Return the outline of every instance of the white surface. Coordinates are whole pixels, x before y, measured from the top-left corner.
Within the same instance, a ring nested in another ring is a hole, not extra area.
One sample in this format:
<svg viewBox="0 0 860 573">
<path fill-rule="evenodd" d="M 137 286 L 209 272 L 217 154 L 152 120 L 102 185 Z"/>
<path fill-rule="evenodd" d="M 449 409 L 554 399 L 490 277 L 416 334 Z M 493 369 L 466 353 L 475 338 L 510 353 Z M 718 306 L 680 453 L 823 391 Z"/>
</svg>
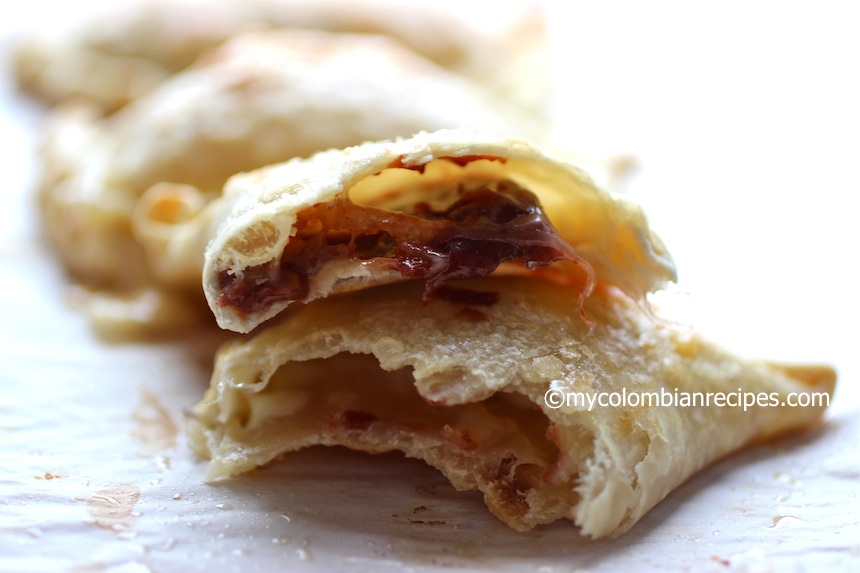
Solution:
<svg viewBox="0 0 860 573">
<path fill-rule="evenodd" d="M 478 494 L 456 494 L 435 471 L 397 456 L 370 457 L 341 450 L 311 450 L 221 487 L 201 485 L 204 466 L 188 453 L 181 430 L 182 411 L 197 401 L 207 381 L 212 337 L 169 344 L 107 346 L 94 338 L 70 304 L 64 278 L 40 244 L 28 190 L 36 108 L 18 98 L 4 82 L 0 144 L 7 207 L 0 211 L 0 346 L 0 571 L 189 571 L 506 570 L 517 571 L 668 570 L 745 571 L 856 570 L 860 564 L 860 397 L 855 346 L 860 313 L 857 293 L 858 142 L 860 89 L 855 78 L 860 44 L 850 3 L 714 3 L 706 9 L 683 2 L 566 3 L 553 9 L 558 79 L 558 127 L 576 150 L 591 156 L 619 152 L 634 154 L 640 169 L 627 191 L 646 205 L 653 223 L 675 255 L 683 282 L 663 304 L 685 310 L 695 326 L 739 353 L 777 359 L 828 362 L 840 369 L 839 389 L 826 426 L 816 433 L 748 450 L 690 479 L 620 540 L 583 540 L 569 523 L 561 523 L 526 534 L 512 532 L 486 512 Z M 8 35 L 33 26 L 39 16 L 65 21 L 59 4 L 29 3 L 0 15 L 5 57 Z"/>
</svg>

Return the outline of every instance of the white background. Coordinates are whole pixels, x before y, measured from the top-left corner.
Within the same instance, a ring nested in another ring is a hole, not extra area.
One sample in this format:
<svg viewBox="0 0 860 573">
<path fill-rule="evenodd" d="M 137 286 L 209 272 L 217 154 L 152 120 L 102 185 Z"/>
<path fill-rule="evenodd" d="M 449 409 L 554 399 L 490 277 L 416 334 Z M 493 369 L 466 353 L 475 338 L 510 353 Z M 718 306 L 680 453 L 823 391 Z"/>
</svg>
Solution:
<svg viewBox="0 0 860 573">
<path fill-rule="evenodd" d="M 63 278 L 39 243 L 28 191 L 38 108 L 15 95 L 4 72 L 0 122 L 0 159 L 6 206 L 0 213 L 0 344 L 3 350 L 0 396 L 0 570 L 155 571 L 186 570 L 377 570 L 494 569 L 530 571 L 625 570 L 857 570 L 860 461 L 858 454 L 860 284 L 857 271 L 860 128 L 858 64 L 860 57 L 860 20 L 852 2 L 607 2 L 560 2 L 551 6 L 556 133 L 577 151 L 593 157 L 627 154 L 636 158 L 637 171 L 623 189 L 646 207 L 653 225 L 675 256 L 682 282 L 658 303 L 683 314 L 684 320 L 740 354 L 781 360 L 827 362 L 839 369 L 840 383 L 827 427 L 811 436 L 753 449 L 704 472 L 680 488 L 622 539 L 589 542 L 564 523 L 524 535 L 510 532 L 484 511 L 478 497 L 452 493 L 432 470 L 394 456 L 376 459 L 340 452 L 306 455 L 223 489 L 201 486 L 202 466 L 188 455 L 183 443 L 154 457 L 128 449 L 135 423 L 128 418 L 148 392 L 156 392 L 176 422 L 199 395 L 206 378 L 206 344 L 105 346 L 91 336 L 80 316 L 63 303 Z M 13 37 L 38 26 L 61 26 L 85 13 L 88 3 L 27 2 L 0 6 L 3 57 Z M 92 526 L 91 493 L 131 481 L 141 488 L 136 528 L 119 536 Z M 447 526 L 432 527 L 411 523 L 404 515 L 422 503 Z M 63 479 L 38 480 L 46 471 L 63 474 Z M 188 352 L 201 363 L 188 364 Z"/>
</svg>

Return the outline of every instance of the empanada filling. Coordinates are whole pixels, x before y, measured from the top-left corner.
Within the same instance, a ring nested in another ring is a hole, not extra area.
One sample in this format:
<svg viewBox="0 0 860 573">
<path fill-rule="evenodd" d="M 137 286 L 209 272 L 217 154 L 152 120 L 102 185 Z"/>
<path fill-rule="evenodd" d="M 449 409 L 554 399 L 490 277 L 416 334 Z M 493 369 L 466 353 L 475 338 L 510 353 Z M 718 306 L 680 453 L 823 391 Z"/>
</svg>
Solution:
<svg viewBox="0 0 860 573">
<path fill-rule="evenodd" d="M 481 489 L 491 510 L 512 526 L 524 529 L 567 516 L 577 497 L 569 479 L 561 480 L 557 474 L 562 459 L 553 427 L 535 403 L 520 393 L 497 393 L 479 402 L 451 405 L 434 405 L 424 400 L 415 389 L 411 367 L 391 372 L 382 370 L 372 355 L 340 353 L 331 358 L 289 363 L 279 369 L 260 392 L 232 391 L 221 407 L 232 421 L 231 439 L 246 444 L 266 444 L 271 456 L 310 445 L 339 445 L 373 453 L 400 451 L 440 469 L 458 489 Z M 540 501 L 555 500 L 550 508 Z"/>
<path fill-rule="evenodd" d="M 234 307 L 243 314 L 261 312 L 280 301 L 300 301 L 308 299 L 314 277 L 327 263 L 346 260 L 359 264 L 370 264 L 383 271 L 397 273 L 404 278 L 424 279 L 423 303 L 449 280 L 486 276 L 507 261 L 520 261 L 528 270 L 543 267 L 560 260 L 571 261 L 586 272 L 588 285 L 584 292 L 587 296 L 595 279 L 593 270 L 556 232 L 534 194 L 509 180 L 459 184 L 445 196 L 449 202 L 443 205 L 418 202 L 395 210 L 354 203 L 347 197 L 305 208 L 298 213 L 295 230 L 279 261 L 235 271 L 231 269 L 220 272 L 218 305 Z"/>
</svg>

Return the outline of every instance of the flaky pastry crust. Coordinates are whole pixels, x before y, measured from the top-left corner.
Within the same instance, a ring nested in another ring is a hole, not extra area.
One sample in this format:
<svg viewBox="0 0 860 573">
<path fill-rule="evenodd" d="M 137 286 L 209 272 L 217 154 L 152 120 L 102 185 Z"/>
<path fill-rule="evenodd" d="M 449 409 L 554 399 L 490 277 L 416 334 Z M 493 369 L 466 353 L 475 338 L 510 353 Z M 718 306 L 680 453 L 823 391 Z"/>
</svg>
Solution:
<svg viewBox="0 0 860 573">
<path fill-rule="evenodd" d="M 204 290 L 220 327 L 245 333 L 275 315 L 294 301 L 277 295 L 264 303 L 246 307 L 225 302 L 225 291 L 239 280 L 251 283 L 248 288 L 265 289 L 280 280 L 279 273 L 291 263 L 284 251 L 305 240 L 306 223 L 302 215 L 321 204 L 345 211 L 342 219 L 358 218 L 360 206 L 379 207 L 392 211 L 414 211 L 417 204 L 430 203 L 474 185 L 515 185 L 535 195 L 559 237 L 593 270 L 597 280 L 617 286 L 637 301 L 675 278 L 674 262 L 658 237 L 650 229 L 640 206 L 599 188 L 580 169 L 545 152 L 527 140 L 474 133 L 469 130 L 443 130 L 390 141 L 370 142 L 343 150 L 332 150 L 232 177 L 226 186 L 224 196 L 213 208 L 213 218 L 221 220 L 216 235 L 207 248 L 203 278 Z M 352 257 L 324 261 L 314 267 L 304 301 L 402 278 L 386 259 Z M 390 217 L 383 211 L 372 221 L 386 230 Z M 358 228 L 344 239 L 357 241 Z M 340 230 L 323 228 L 323 232 Z"/>
<path fill-rule="evenodd" d="M 617 536 L 632 527 L 647 511 L 695 472 L 745 445 L 817 423 L 825 406 L 789 407 L 784 403 L 789 393 L 832 393 L 835 375 L 829 367 L 786 367 L 738 358 L 687 329 L 652 321 L 634 302 L 614 288 L 599 288 L 585 305 L 596 324 L 591 330 L 576 313 L 575 294 L 567 287 L 521 277 L 491 277 L 457 284 L 468 292 L 496 292 L 500 299 L 494 304 L 476 304 L 467 297 L 417 304 L 418 283 L 401 283 L 328 298 L 290 309 L 271 327 L 249 338 L 229 343 L 220 350 L 209 390 L 189 418 L 190 443 L 200 455 L 211 458 L 208 479 L 216 480 L 250 470 L 311 444 L 340 445 L 373 453 L 398 450 L 438 468 L 460 490 L 480 489 L 490 510 L 511 527 L 522 530 L 563 518 L 571 519 L 588 537 Z M 593 407 L 571 401 L 558 407 L 547 391 L 588 395 L 616 393 L 766 393 L 772 402 L 743 407 L 665 405 Z"/>
</svg>

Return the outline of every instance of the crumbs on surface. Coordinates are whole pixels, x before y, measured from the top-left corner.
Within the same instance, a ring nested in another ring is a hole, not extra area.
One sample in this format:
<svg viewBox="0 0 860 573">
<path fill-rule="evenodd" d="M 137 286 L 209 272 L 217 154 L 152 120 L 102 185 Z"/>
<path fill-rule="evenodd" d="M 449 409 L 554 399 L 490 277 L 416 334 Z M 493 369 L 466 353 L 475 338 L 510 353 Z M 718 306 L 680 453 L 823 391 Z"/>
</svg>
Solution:
<svg viewBox="0 0 860 573">
<path fill-rule="evenodd" d="M 115 533 L 121 533 L 131 529 L 135 524 L 140 514 L 134 511 L 134 507 L 140 500 L 141 495 L 140 488 L 133 484 L 117 484 L 117 485 L 94 492 L 87 498 L 82 499 L 87 502 L 87 509 L 93 524 L 98 528 Z"/>
</svg>

